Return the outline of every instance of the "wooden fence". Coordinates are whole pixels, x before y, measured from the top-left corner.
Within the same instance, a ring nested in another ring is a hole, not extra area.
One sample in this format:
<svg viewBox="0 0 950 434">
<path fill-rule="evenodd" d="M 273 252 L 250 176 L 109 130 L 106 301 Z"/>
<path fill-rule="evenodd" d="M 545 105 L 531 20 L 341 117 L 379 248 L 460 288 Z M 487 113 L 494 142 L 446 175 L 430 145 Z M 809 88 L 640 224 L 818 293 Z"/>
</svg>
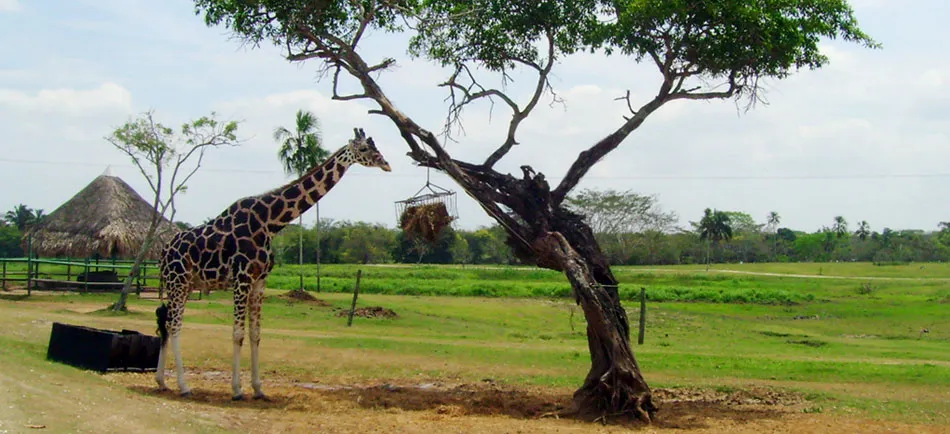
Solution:
<svg viewBox="0 0 950 434">
<path fill-rule="evenodd" d="M 99 291 L 116 291 L 120 290 L 134 261 L 128 260 L 96 260 L 87 258 L 83 260 L 63 259 L 43 259 L 26 257 L 28 258 L 0 258 L 0 284 L 4 290 L 8 288 L 8 282 L 24 282 L 29 295 L 34 290 L 77 290 L 82 292 Z M 157 261 L 143 261 L 139 274 L 134 283 L 137 295 L 143 290 L 157 288 L 158 274 Z M 119 281 L 89 281 L 90 273 L 100 272 L 103 270 L 115 271 Z M 148 286 L 149 280 L 154 281 L 155 286 Z M 149 276 L 149 271 L 157 273 Z"/>
</svg>

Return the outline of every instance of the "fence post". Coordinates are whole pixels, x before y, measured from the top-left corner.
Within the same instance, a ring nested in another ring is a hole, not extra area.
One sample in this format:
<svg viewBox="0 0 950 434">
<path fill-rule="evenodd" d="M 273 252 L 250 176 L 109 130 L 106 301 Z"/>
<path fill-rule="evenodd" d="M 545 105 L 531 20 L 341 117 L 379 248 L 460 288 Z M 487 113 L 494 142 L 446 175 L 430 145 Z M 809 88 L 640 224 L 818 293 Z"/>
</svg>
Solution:
<svg viewBox="0 0 950 434">
<path fill-rule="evenodd" d="M 88 291 L 89 269 L 89 263 L 90 261 L 88 257 L 85 258 L 84 271 L 83 293 L 87 293 Z"/>
<path fill-rule="evenodd" d="M 347 323 L 347 327 L 351 326 L 356 306 L 359 290 L 359 286 L 361 275 L 361 269 L 359 269 L 357 275 L 356 283 L 351 307 L 349 314 Z"/>
<path fill-rule="evenodd" d="M 641 287 L 640 298 L 639 330 L 638 339 L 638 345 L 642 345 L 644 342 L 645 327 L 646 307 L 646 295 L 645 288 Z"/>
<path fill-rule="evenodd" d="M 28 295 L 31 295 L 32 283 L 32 273 L 33 269 L 32 254 L 32 232 L 28 238 L 27 275 L 27 289 Z"/>
</svg>

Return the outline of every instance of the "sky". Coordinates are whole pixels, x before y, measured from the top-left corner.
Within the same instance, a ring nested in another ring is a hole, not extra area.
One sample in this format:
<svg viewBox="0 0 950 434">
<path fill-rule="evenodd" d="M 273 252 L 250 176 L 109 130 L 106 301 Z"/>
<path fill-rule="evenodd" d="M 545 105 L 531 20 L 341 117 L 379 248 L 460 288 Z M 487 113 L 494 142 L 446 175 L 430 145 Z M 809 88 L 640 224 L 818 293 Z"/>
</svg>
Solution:
<svg viewBox="0 0 950 434">
<path fill-rule="evenodd" d="M 244 47 L 223 28 L 207 28 L 189 0 L 0 0 L 0 121 L 0 211 L 23 203 L 50 213 L 108 168 L 148 198 L 148 185 L 128 159 L 104 139 L 117 127 L 149 109 L 158 121 L 172 127 L 215 111 L 219 119 L 240 121 L 241 147 L 210 150 L 203 166 L 177 201 L 177 220 L 197 224 L 217 214 L 239 198 L 261 193 L 286 182 L 271 133 L 277 126 L 291 126 L 297 109 L 311 110 L 320 120 L 325 147 L 332 151 L 344 145 L 355 127 L 363 127 L 392 165 L 392 173 L 355 166 L 320 203 L 321 218 L 374 222 L 396 227 L 395 201 L 412 197 L 426 182 L 426 170 L 412 165 L 396 128 L 383 117 L 368 114 L 369 103 L 331 101 L 330 80 L 320 80 L 317 63 L 289 63 L 275 46 Z M 684 227 L 700 218 L 704 208 L 747 212 L 763 224 L 769 211 L 779 212 L 783 226 L 811 232 L 832 224 L 834 216 L 843 216 L 853 226 L 865 219 L 873 229 L 936 229 L 938 222 L 950 220 L 950 49 L 943 36 L 950 3 L 940 0 L 851 0 L 862 28 L 884 46 L 878 51 L 836 41 L 823 41 L 822 49 L 832 61 L 825 68 L 766 82 L 768 103 L 745 113 L 732 101 L 677 101 L 660 108 L 610 156 L 595 166 L 578 188 L 627 190 L 657 195 L 664 210 L 677 212 Z M 645 103 L 661 82 L 654 66 L 618 56 L 583 54 L 560 59 L 551 82 L 564 104 L 540 104 L 518 133 L 520 143 L 496 168 L 520 176 L 519 167 L 527 163 L 557 183 L 578 153 L 618 127 L 627 108 L 615 98 L 629 90 L 635 102 Z M 401 110 L 429 130 L 440 131 L 446 114 L 445 90 L 436 86 L 450 72 L 405 54 L 405 37 L 372 33 L 365 48 L 368 58 L 395 57 L 398 66 L 379 77 L 384 90 Z M 465 112 L 465 133 L 446 145 L 455 158 L 481 161 L 503 140 L 509 117 L 501 105 L 480 104 Z M 458 228 L 471 229 L 494 222 L 448 178 L 433 171 L 432 183 L 458 192 Z M 522 77 L 516 75 L 515 96 L 525 98 Z M 311 209 L 303 218 L 311 225 L 315 216 Z"/>
</svg>

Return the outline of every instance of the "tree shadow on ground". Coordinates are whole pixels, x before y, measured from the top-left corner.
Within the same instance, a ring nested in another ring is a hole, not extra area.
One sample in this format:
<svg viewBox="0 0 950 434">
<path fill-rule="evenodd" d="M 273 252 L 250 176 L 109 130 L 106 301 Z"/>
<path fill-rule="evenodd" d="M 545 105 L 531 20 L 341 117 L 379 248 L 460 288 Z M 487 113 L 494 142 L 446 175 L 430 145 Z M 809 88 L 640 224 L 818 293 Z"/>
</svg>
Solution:
<svg viewBox="0 0 950 434">
<path fill-rule="evenodd" d="M 453 417 L 476 416 L 505 416 L 517 419 L 559 418 L 564 419 L 577 419 L 562 415 L 571 401 L 571 395 L 537 388 L 499 386 L 490 382 L 474 384 L 446 385 L 435 383 L 412 385 L 326 385 L 310 383 L 290 382 L 269 387 L 268 400 L 253 400 L 249 395 L 242 401 L 231 401 L 230 389 L 201 387 L 194 388 L 192 396 L 182 397 L 174 390 L 158 391 L 155 387 L 139 384 L 129 385 L 130 389 L 143 394 L 186 402 L 201 403 L 222 408 L 252 408 L 262 410 L 291 411 L 304 411 L 313 402 L 338 401 L 347 405 L 373 410 L 398 409 L 409 411 L 427 411 Z M 805 400 L 799 395 L 770 388 L 757 387 L 725 391 L 687 388 L 667 389 L 654 389 L 654 398 L 660 409 L 650 427 L 673 429 L 707 429 L 721 421 L 740 424 L 766 419 L 778 420 L 792 412 L 800 412 Z M 597 420 L 610 425 L 634 428 L 646 428 L 642 422 L 625 416 Z"/>
<path fill-rule="evenodd" d="M 351 401 L 364 408 L 371 409 L 397 408 L 410 411 L 433 411 L 454 416 L 475 415 L 502 415 L 520 419 L 531 419 L 545 417 L 565 417 L 556 415 L 564 411 L 571 401 L 570 395 L 540 391 L 467 384 L 448 388 L 426 385 L 411 387 L 403 387 L 386 385 L 323 391 L 326 396 Z M 740 390 L 729 393 L 722 393 L 692 389 L 662 389 L 653 391 L 660 408 L 652 426 L 658 428 L 689 429 L 709 428 L 708 421 L 720 419 L 740 423 L 764 419 L 778 419 L 789 412 L 788 405 L 797 400 L 782 396 L 777 399 L 774 391 L 752 391 Z M 628 417 L 616 417 L 605 420 L 606 424 L 634 427 L 645 426 L 642 422 Z"/>
</svg>

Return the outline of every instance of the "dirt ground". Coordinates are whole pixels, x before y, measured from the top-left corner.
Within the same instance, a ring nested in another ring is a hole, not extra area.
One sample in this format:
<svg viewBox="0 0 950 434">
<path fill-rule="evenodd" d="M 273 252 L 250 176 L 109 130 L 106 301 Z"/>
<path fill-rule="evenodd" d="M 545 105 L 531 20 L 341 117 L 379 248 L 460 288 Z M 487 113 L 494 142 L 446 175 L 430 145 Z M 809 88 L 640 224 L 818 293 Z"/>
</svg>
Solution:
<svg viewBox="0 0 950 434">
<path fill-rule="evenodd" d="M 758 387 L 726 392 L 692 389 L 659 389 L 654 391 L 661 408 L 656 421 L 651 426 L 632 421 L 615 420 L 605 424 L 560 418 L 556 415 L 570 399 L 570 391 L 538 388 L 500 386 L 488 380 L 475 384 L 424 383 L 420 384 L 325 384 L 316 379 L 309 381 L 280 376 L 277 372 L 266 372 L 265 389 L 269 400 L 231 401 L 229 372 L 190 370 L 187 374 L 195 395 L 184 399 L 173 391 L 159 392 L 154 386 L 153 373 L 116 373 L 104 375 L 109 381 L 150 400 L 157 400 L 186 413 L 199 413 L 223 429 L 244 432 L 417 432 L 502 433 L 541 432 L 614 432 L 769 433 L 947 433 L 950 427 L 914 425 L 856 419 L 838 415 L 817 414 L 801 396 L 765 387 Z"/>
</svg>

